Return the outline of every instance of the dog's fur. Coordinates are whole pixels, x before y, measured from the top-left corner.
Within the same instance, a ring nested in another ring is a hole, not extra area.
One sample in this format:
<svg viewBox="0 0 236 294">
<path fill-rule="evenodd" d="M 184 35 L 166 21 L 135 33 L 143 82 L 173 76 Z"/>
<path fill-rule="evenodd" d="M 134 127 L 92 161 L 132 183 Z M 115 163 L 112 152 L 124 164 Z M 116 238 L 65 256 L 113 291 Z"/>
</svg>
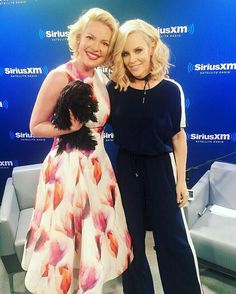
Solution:
<svg viewBox="0 0 236 294">
<path fill-rule="evenodd" d="M 91 86 L 78 80 L 68 83 L 62 90 L 59 97 L 54 110 L 54 114 L 52 118 L 52 122 L 55 126 L 57 128 L 61 130 L 69 130 L 71 126 L 70 111 L 71 111 L 73 115 L 83 126 L 77 131 L 67 134 L 59 136 L 57 155 L 63 152 L 64 150 L 76 148 L 77 149 L 89 151 L 94 150 L 97 143 L 92 134 L 89 128 L 83 125 L 90 120 L 97 123 L 97 119 L 94 113 L 98 111 L 98 105 L 97 101 L 93 97 L 93 91 Z"/>
</svg>

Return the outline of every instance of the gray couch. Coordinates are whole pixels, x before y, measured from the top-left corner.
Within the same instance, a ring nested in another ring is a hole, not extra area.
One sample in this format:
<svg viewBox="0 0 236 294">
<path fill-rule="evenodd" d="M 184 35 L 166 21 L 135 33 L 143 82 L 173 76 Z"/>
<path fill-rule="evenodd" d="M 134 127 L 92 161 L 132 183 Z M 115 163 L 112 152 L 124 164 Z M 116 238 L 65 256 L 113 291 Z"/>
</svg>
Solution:
<svg viewBox="0 0 236 294">
<path fill-rule="evenodd" d="M 185 209 L 186 218 L 189 226 L 191 236 L 199 259 L 218 270 L 222 271 L 231 275 L 236 276 L 236 164 L 233 164 L 221 162 L 214 162 L 211 167 L 196 184 L 192 189 L 194 198 Z"/>
<path fill-rule="evenodd" d="M 10 274 L 17 272 L 22 271 L 21 262 L 25 240 L 30 221 L 32 215 L 36 192 L 39 176 L 41 164 L 34 164 L 32 165 L 22 166 L 13 168 L 12 177 L 7 179 L 2 201 L 0 213 L 0 255 L 7 272 Z"/>
</svg>

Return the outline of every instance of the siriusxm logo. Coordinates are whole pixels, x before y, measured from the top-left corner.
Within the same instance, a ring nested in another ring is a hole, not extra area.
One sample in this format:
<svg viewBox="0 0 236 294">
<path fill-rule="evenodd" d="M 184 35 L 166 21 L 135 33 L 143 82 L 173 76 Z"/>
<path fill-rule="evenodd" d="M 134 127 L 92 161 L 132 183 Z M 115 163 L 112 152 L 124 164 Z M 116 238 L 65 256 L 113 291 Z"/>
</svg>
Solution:
<svg viewBox="0 0 236 294">
<path fill-rule="evenodd" d="M 193 64 L 189 62 L 187 66 L 187 69 L 189 73 L 194 71 L 202 73 L 211 73 L 215 74 L 220 73 L 218 74 L 226 73 L 230 73 L 230 71 L 235 70 L 236 70 L 236 63 L 228 63 L 210 64 Z"/>
<path fill-rule="evenodd" d="M 16 132 L 10 131 L 9 134 L 10 139 L 14 140 L 15 139 L 26 139 L 33 138 L 32 134 L 25 132 L 26 133 L 20 132 Z"/>
<path fill-rule="evenodd" d="M 49 30 L 43 31 L 45 30 L 39 29 L 38 34 L 40 39 L 42 40 L 46 38 L 47 39 L 49 39 L 55 41 L 66 40 L 68 36 L 68 32 L 66 31 L 62 31 L 56 30 L 58 31 Z"/>
<path fill-rule="evenodd" d="M 8 101 L 6 100 L 1 101 L 0 99 L 0 108 L 3 108 L 8 109 Z"/>
<path fill-rule="evenodd" d="M 232 132 L 234 133 L 229 133 L 223 134 L 219 133 L 211 134 L 206 134 L 202 133 L 202 134 L 193 133 L 191 134 L 187 133 L 187 139 L 190 140 L 194 141 L 198 143 L 222 143 L 228 141 L 228 142 L 231 141 L 235 143 L 236 141 L 236 132 Z"/>
<path fill-rule="evenodd" d="M 11 140 L 29 141 L 44 141 L 47 139 L 43 138 L 35 138 L 31 133 L 25 132 L 15 132 L 11 130 L 10 132 L 9 130 L 9 136 Z"/>
<path fill-rule="evenodd" d="M 0 161 L 0 169 L 3 169 L 17 166 L 19 165 L 18 160 L 6 160 L 4 161 Z"/>
<path fill-rule="evenodd" d="M 162 35 L 160 36 L 171 37 L 178 37 L 184 34 L 189 34 L 193 35 L 195 30 L 194 24 L 189 24 L 191 25 L 179 26 L 174 26 L 162 28 L 160 27 L 157 28 L 158 32 Z"/>
<path fill-rule="evenodd" d="M 107 133 L 109 132 L 104 132 L 104 136 L 103 134 L 105 141 L 113 141 L 114 139 L 114 133 L 113 132 Z"/>
<path fill-rule="evenodd" d="M 44 67 L 27 67 L 23 68 L 13 67 L 0 68 L 0 76 L 3 76 L 4 74 L 11 77 L 36 77 L 39 75 L 46 75 L 48 74 L 48 70 L 47 66 L 42 66 Z"/>
</svg>

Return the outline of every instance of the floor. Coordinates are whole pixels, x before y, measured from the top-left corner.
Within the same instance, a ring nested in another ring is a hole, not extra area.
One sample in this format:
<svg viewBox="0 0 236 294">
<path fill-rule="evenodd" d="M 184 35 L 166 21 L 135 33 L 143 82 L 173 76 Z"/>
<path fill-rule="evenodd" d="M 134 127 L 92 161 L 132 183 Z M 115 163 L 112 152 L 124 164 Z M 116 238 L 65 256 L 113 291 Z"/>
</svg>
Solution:
<svg viewBox="0 0 236 294">
<path fill-rule="evenodd" d="M 203 284 L 204 294 L 236 294 L 236 279 L 224 275 L 206 268 L 200 268 L 200 272 L 202 284 Z M 153 241 L 152 234 L 148 231 L 146 241 L 147 253 L 153 275 L 155 286 L 155 294 L 164 294 L 162 288 L 158 271 L 155 254 L 153 248 Z M 123 293 L 120 279 L 119 278 L 107 283 L 104 287 L 104 294 L 121 294 Z M 8 283 L 7 275 L 0 259 L 0 294 L 11 294 Z M 15 274 L 13 278 L 14 284 L 14 293 L 30 293 L 25 290 L 24 283 L 24 272 Z M 180 292 L 175 294 L 181 294 Z"/>
</svg>

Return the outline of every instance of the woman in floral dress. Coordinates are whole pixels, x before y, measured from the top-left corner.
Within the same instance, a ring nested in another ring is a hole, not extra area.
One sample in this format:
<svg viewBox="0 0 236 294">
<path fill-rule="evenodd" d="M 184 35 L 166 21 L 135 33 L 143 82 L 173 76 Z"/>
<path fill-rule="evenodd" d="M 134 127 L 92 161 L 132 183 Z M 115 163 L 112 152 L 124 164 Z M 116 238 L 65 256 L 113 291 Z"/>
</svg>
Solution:
<svg viewBox="0 0 236 294">
<path fill-rule="evenodd" d="M 56 293 L 75 293 L 100 294 L 104 283 L 118 276 L 126 270 L 133 257 L 132 253 L 130 236 L 127 230 L 120 194 L 110 161 L 104 148 L 103 135 L 103 128 L 110 113 L 110 106 L 108 94 L 105 85 L 107 81 L 105 75 L 96 67 L 109 60 L 117 34 L 117 24 L 114 18 L 106 11 L 94 7 L 80 17 L 78 21 L 69 27 L 69 45 L 73 53 L 73 59 L 65 64 L 51 71 L 46 78 L 40 90 L 31 116 L 30 129 L 33 135 L 37 137 L 55 137 L 53 147 L 45 159 L 42 166 L 36 198 L 35 207 L 26 240 L 22 263 L 23 268 L 27 271 L 25 281 L 27 289 L 33 293 L 51 294 Z M 71 129 L 67 131 L 56 129 L 51 122 L 54 107 L 61 91 L 69 82 L 78 79 L 89 83 L 93 86 L 94 96 L 98 103 L 97 122 L 89 122 L 85 125 L 90 128 L 97 142 L 95 150 L 91 151 L 72 149 L 57 155 L 58 141 L 58 136 L 78 130 L 82 125 L 71 116 Z"/>
</svg>

